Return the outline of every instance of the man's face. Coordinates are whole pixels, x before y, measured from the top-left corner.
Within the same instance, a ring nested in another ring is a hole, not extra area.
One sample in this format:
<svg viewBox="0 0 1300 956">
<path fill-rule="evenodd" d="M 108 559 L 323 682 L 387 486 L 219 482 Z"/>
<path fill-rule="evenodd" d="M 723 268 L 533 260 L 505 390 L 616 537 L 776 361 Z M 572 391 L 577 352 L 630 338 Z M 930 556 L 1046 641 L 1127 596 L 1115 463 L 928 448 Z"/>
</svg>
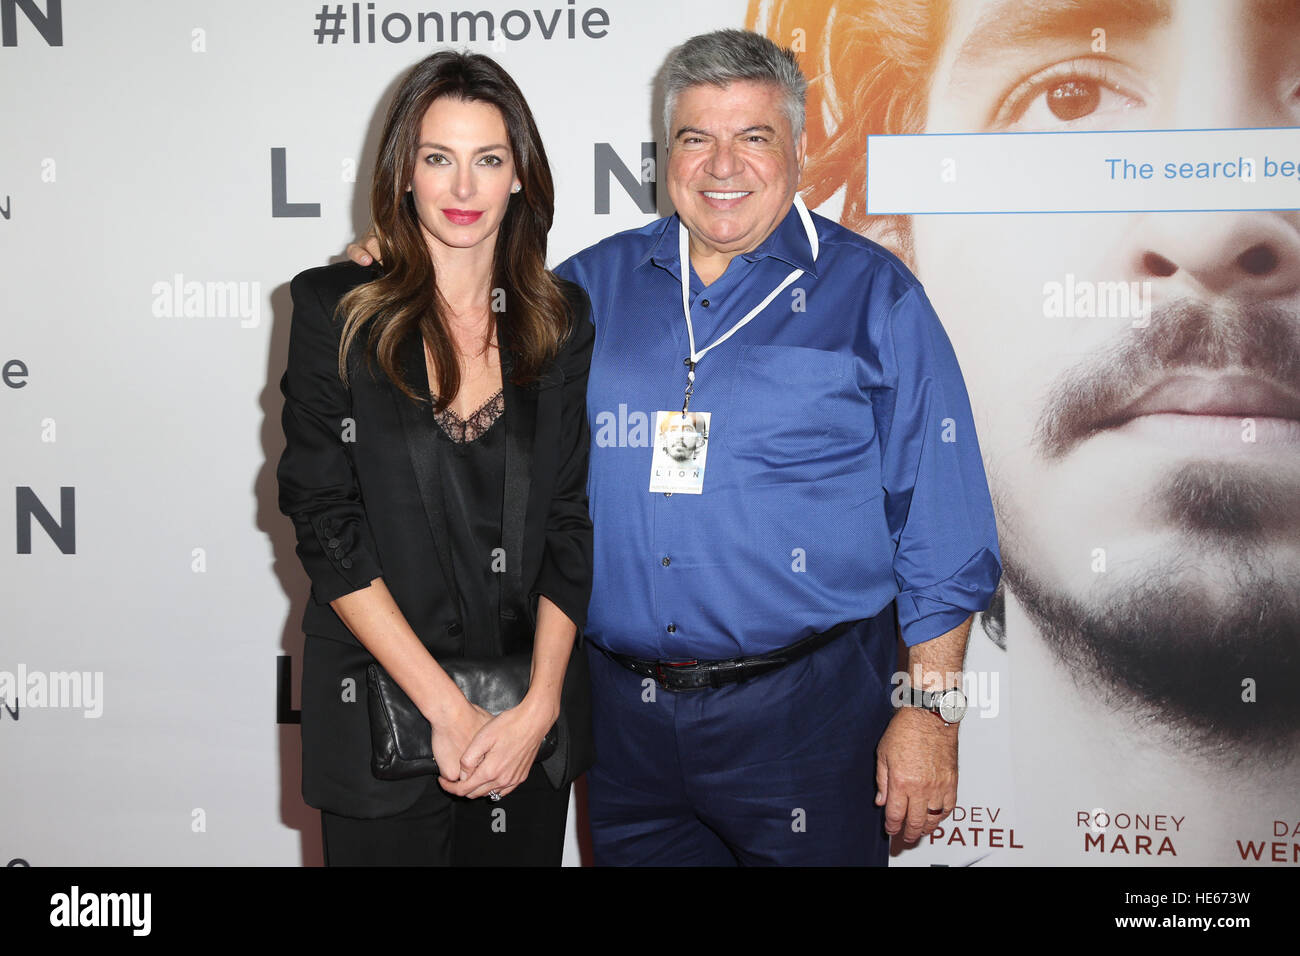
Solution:
<svg viewBox="0 0 1300 956">
<path fill-rule="evenodd" d="M 668 455 L 676 461 L 683 462 L 692 458 L 703 441 L 696 428 L 692 417 L 672 416 L 664 431 L 661 444 Z"/>
<path fill-rule="evenodd" d="M 1225 692 L 1271 660 L 1286 673 L 1296 672 L 1300 526 L 1300 219 L 1295 212 L 1196 213 L 913 217 L 916 267 L 953 341 L 971 394 L 998 513 L 1008 583 L 1048 632 L 1054 622 L 1077 636 L 1057 641 L 1067 658 L 1090 639 L 1084 658 L 1129 671 L 1151 667 L 1136 683 L 1155 699 L 1180 692 L 1167 684 L 1222 668 Z M 1300 2 L 1013 2 L 956 0 L 929 94 L 926 132 L 967 132 L 1300 126 Z M 1132 318 L 1044 318 L 1044 285 L 1072 281 L 1151 283 L 1147 326 L 1135 328 Z M 1097 53 L 1095 28 L 1105 29 L 1105 50 Z M 1217 693 L 1203 684 L 1180 693 Z"/>
<path fill-rule="evenodd" d="M 752 250 L 775 229 L 790 209 L 798 183 L 806 136 L 795 142 L 777 85 L 754 81 L 736 81 L 724 87 L 705 84 L 686 88 L 678 97 L 672 122 L 666 186 L 673 203 L 699 251 L 734 255 Z"/>
</svg>

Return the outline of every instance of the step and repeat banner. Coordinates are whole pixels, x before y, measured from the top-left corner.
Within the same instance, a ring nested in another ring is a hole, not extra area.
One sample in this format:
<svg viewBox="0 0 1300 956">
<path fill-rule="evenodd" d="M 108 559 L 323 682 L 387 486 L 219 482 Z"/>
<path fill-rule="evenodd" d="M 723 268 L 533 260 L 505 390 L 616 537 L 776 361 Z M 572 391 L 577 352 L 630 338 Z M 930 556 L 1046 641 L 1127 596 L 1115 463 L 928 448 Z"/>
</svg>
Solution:
<svg viewBox="0 0 1300 956">
<path fill-rule="evenodd" d="M 746 26 L 796 49 L 811 81 L 804 195 L 810 207 L 891 248 L 918 273 L 947 328 L 966 376 L 997 510 L 1005 575 L 997 601 L 971 631 L 958 808 L 931 838 L 894 854 L 893 865 L 1044 864 L 1297 866 L 1300 858 L 1300 198 L 1300 2 L 1049 0 L 664 0 L 403 2 L 0 0 L 0 253 L 5 269 L 0 362 L 3 625 L 0 629 L 0 862 L 13 865 L 320 864 L 319 815 L 300 798 L 299 689 L 307 583 L 275 496 L 292 275 L 334 259 L 368 224 L 367 189 L 387 100 L 404 69 L 441 46 L 495 56 L 530 98 L 556 175 L 551 264 L 609 234 L 672 212 L 657 179 L 664 148 L 651 81 L 668 50 L 693 33 Z M 584 860 L 582 786 L 572 806 L 566 863 Z"/>
</svg>

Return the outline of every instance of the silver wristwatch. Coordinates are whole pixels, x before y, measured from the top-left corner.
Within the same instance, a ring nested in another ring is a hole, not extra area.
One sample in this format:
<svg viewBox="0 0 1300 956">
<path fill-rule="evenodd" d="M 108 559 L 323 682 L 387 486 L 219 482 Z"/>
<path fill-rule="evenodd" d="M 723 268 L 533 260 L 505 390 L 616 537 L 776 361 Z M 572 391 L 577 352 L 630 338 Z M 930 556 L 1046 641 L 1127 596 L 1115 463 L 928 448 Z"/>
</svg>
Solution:
<svg viewBox="0 0 1300 956">
<path fill-rule="evenodd" d="M 967 709 L 967 699 L 961 688 L 956 687 L 938 691 L 912 691 L 912 706 L 923 708 L 937 715 L 947 725 L 957 724 L 963 717 Z"/>
</svg>

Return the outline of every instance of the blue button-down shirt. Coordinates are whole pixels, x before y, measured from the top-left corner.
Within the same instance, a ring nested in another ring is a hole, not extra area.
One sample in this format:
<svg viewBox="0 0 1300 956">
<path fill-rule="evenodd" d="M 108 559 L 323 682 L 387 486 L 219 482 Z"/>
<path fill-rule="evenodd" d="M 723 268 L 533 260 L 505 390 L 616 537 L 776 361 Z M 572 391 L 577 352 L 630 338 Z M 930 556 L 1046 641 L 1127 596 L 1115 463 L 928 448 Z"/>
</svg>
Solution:
<svg viewBox="0 0 1300 956">
<path fill-rule="evenodd" d="M 796 267 L 805 273 L 738 333 L 708 353 L 698 364 L 691 410 L 712 413 L 702 495 L 649 492 L 655 411 L 681 409 L 689 348 L 681 300 L 677 216 L 621 233 L 571 257 L 556 270 L 589 292 L 596 335 L 587 400 L 592 436 L 589 479 L 595 565 L 586 636 L 609 650 L 654 660 L 723 659 L 774 650 L 842 622 L 873 617 L 897 600 L 899 626 L 907 645 L 938 637 L 988 605 L 1001 571 L 993 513 L 966 391 L 952 348 L 918 280 L 888 251 L 825 218 L 812 216 L 821 247 L 816 262 L 794 206 L 778 227 L 757 249 L 734 258 L 722 276 L 706 288 L 691 268 L 690 305 L 697 349 L 705 347 L 753 308 Z"/>
</svg>

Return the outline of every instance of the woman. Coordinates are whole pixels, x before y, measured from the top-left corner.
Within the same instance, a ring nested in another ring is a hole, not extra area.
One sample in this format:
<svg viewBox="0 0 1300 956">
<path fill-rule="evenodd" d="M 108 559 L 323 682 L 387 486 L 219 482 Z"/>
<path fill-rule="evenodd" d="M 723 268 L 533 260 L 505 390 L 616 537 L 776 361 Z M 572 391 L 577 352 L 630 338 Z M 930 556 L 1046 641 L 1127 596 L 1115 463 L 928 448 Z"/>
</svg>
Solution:
<svg viewBox="0 0 1300 956">
<path fill-rule="evenodd" d="M 585 389 L 593 335 L 585 294 L 545 271 L 546 240 L 553 213 L 553 182 L 533 116 L 513 80 L 489 57 L 441 51 L 416 65 L 402 81 L 386 118 L 370 202 L 383 268 L 344 263 L 305 271 L 291 282 L 294 306 L 288 366 L 282 383 L 286 448 L 279 467 L 280 507 L 293 520 L 313 595 L 306 611 L 302 701 L 303 793 L 321 811 L 326 864 L 560 864 L 570 782 L 591 763 L 585 655 L 573 652 L 591 590 L 591 536 L 585 489 L 588 447 Z M 430 722 L 438 775 L 382 781 L 372 774 L 365 667 L 376 660 Z M 484 658 L 531 650 L 531 682 L 523 702 L 495 717 L 470 702 L 437 662 L 457 657 Z M 561 713 L 562 688 L 571 741 L 555 788 L 535 758 L 543 737 Z"/>
</svg>

